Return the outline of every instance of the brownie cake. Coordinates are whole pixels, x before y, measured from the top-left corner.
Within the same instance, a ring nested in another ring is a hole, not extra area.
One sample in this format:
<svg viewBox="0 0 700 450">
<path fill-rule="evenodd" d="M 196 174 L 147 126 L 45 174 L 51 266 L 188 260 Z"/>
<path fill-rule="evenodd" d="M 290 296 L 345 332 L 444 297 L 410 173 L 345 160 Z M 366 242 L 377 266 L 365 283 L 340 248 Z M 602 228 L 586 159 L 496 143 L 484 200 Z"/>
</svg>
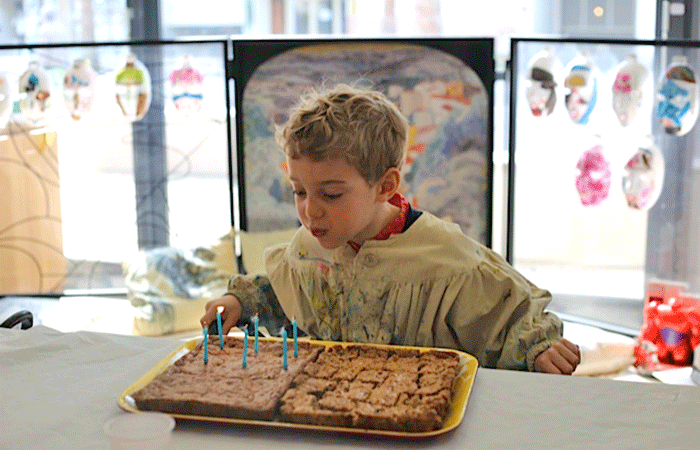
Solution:
<svg viewBox="0 0 700 450">
<path fill-rule="evenodd" d="M 283 369 L 282 344 L 279 340 L 259 340 L 259 355 L 254 353 L 251 339 L 248 346 L 247 367 L 242 367 L 242 338 L 226 337 L 223 351 L 219 348 L 218 338 L 210 337 L 208 364 L 204 366 L 201 343 L 132 396 L 138 409 L 163 411 L 176 414 L 260 420 L 279 420 L 313 425 L 413 432 L 429 431 L 441 428 L 451 403 L 453 383 L 459 368 L 458 353 L 436 350 L 421 351 L 413 349 L 368 346 L 359 344 L 326 346 L 307 341 L 298 341 L 298 358 L 294 358 L 291 342 L 288 351 L 288 370 Z"/>
<path fill-rule="evenodd" d="M 217 337 L 210 337 L 208 345 L 208 364 L 204 365 L 202 343 L 179 359 L 142 389 L 131 395 L 138 409 L 159 411 L 179 414 L 261 420 L 272 420 L 275 415 L 279 399 L 305 364 L 316 359 L 317 355 L 323 350 L 323 346 L 302 341 L 298 343 L 298 358 L 294 358 L 290 348 L 288 360 L 288 369 L 284 371 L 281 341 L 259 340 L 259 353 L 255 355 L 251 339 L 248 346 L 246 369 L 242 367 L 243 340 L 239 338 L 225 337 L 224 348 L 220 349 Z"/>
<path fill-rule="evenodd" d="M 346 427 L 417 432 L 434 430 L 441 428 L 451 402 L 453 382 L 458 371 L 459 357 L 456 353 L 434 350 L 422 352 L 417 350 L 351 345 L 345 347 L 336 345 L 321 353 L 315 362 L 307 364 L 281 399 L 280 412 L 283 420 L 301 423 Z"/>
</svg>

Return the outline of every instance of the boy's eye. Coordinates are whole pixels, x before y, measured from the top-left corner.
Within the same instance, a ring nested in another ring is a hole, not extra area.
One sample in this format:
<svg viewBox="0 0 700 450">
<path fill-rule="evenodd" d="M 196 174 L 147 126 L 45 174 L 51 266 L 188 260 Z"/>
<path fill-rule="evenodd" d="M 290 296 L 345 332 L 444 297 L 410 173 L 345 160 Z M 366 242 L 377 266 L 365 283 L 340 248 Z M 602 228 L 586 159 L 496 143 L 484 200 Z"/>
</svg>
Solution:
<svg viewBox="0 0 700 450">
<path fill-rule="evenodd" d="M 339 198 L 344 194 L 340 193 L 337 193 L 331 194 L 325 193 L 327 194 L 323 194 L 323 197 L 328 200 L 334 200 Z"/>
<path fill-rule="evenodd" d="M 294 190 L 292 191 L 293 195 L 298 196 L 304 196 L 305 194 L 305 192 L 301 190 Z"/>
</svg>

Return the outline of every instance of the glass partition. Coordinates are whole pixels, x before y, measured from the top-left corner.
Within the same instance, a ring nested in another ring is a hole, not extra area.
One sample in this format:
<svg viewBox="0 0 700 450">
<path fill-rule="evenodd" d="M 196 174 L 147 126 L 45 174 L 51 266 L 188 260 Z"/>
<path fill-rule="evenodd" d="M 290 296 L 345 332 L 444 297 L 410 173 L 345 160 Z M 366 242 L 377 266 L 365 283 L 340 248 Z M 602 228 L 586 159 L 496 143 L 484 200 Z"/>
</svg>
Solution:
<svg viewBox="0 0 700 450">
<path fill-rule="evenodd" d="M 700 292 L 698 220 L 698 127 L 694 124 L 698 114 L 698 42 L 549 39 L 516 39 L 512 41 L 512 70 L 510 111 L 509 238 L 507 254 L 514 266 L 537 284 L 554 292 L 554 309 L 638 331 L 642 318 L 642 302 L 648 280 L 659 279 L 687 283 L 691 291 Z"/>
<path fill-rule="evenodd" d="M 169 245 L 188 248 L 213 242 L 230 231 L 232 220 L 230 202 L 231 140 L 227 72 L 227 41 L 197 41 L 121 43 L 0 47 L 0 61 L 3 69 L 0 85 L 0 294 L 58 294 L 76 291 L 124 290 L 123 264 L 139 250 Z"/>
</svg>

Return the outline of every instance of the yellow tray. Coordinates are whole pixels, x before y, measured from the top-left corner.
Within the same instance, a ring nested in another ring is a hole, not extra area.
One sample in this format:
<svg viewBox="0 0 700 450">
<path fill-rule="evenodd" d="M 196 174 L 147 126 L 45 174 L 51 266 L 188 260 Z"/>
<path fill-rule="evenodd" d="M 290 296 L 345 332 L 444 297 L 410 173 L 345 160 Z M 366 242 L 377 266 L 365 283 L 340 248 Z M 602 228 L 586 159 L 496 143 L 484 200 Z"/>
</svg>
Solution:
<svg viewBox="0 0 700 450">
<path fill-rule="evenodd" d="M 280 421 L 249 420 L 207 416 L 176 414 L 170 414 L 173 418 L 201 421 L 280 428 L 335 432 L 373 436 L 388 436 L 404 438 L 423 438 L 435 436 L 446 433 L 456 428 L 462 422 L 478 366 L 476 358 L 470 354 L 450 349 L 436 348 L 439 350 L 459 354 L 459 369 L 454 384 L 452 403 L 441 429 L 424 432 L 405 432 L 357 428 L 324 426 L 293 423 Z M 131 394 L 146 386 L 159 374 L 185 354 L 194 348 L 202 339 L 198 338 L 187 341 L 178 347 L 125 390 L 118 398 L 118 405 L 127 412 L 140 412 L 132 398 Z M 356 345 L 380 347 L 389 347 L 385 345 L 371 344 L 345 343 L 309 340 L 309 342 L 323 345 L 327 347 L 337 345 Z M 392 346 L 392 348 L 413 349 L 421 351 L 428 351 L 432 348 L 403 346 Z M 279 340 L 279 338 L 261 338 L 261 340 Z"/>
</svg>

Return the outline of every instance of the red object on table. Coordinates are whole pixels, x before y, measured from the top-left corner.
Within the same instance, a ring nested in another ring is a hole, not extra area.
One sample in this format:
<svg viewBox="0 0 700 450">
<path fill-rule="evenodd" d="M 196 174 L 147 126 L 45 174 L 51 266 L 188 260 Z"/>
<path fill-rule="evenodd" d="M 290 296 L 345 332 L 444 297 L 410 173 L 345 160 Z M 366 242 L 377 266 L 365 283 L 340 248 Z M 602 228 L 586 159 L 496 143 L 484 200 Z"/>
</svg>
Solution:
<svg viewBox="0 0 700 450">
<path fill-rule="evenodd" d="M 649 372 L 670 367 L 692 365 L 693 349 L 700 344 L 700 297 L 685 292 L 687 286 L 679 283 L 667 283 L 656 281 L 647 284 L 647 296 L 643 311 L 643 323 L 638 340 L 638 345 L 634 348 L 635 364 L 638 370 Z"/>
</svg>

